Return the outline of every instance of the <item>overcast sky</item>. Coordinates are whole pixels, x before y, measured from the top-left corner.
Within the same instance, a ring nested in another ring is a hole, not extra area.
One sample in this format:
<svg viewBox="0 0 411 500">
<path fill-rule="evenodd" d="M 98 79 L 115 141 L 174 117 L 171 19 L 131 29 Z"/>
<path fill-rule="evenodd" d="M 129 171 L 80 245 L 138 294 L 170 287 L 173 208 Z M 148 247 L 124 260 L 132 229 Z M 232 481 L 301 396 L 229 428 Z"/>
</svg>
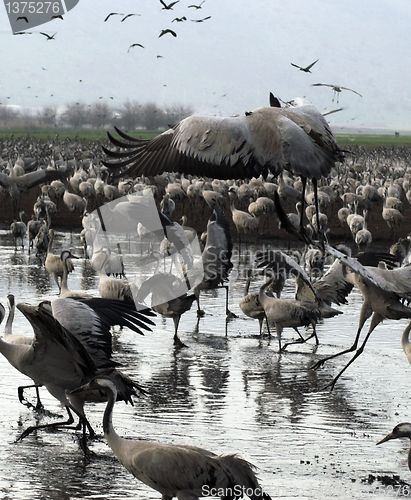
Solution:
<svg viewBox="0 0 411 500">
<path fill-rule="evenodd" d="M 0 102 L 25 106 L 58 105 L 77 100 L 89 103 L 103 95 L 109 104 L 130 99 L 162 105 L 185 104 L 198 113 L 229 115 L 254 109 L 268 104 L 269 90 L 285 100 L 304 95 L 322 110 L 338 107 L 332 100 L 332 90 L 324 87 L 311 87 L 312 83 L 328 83 L 349 87 L 361 93 L 363 98 L 346 90 L 341 93 L 339 106 L 346 108 L 342 112 L 329 116 L 330 124 L 411 129 L 411 1 L 404 0 L 206 0 L 199 11 L 187 7 L 198 0 L 181 0 L 171 11 L 162 10 L 159 0 L 80 0 L 79 4 L 61 20 L 55 20 L 32 30 L 34 35 L 12 36 L 4 6 L 0 4 L 0 38 L 1 42 Z M 114 16 L 105 23 L 104 18 L 112 11 L 142 14 L 120 22 L 122 17 Z M 291 66 L 290 61 L 304 66 L 318 59 L 310 75 Z M 177 32 L 177 38 L 167 35 L 157 38 L 163 28 L 171 28 Z M 57 32 L 55 40 L 47 41 L 38 31 Z M 171 22 L 173 18 L 186 16 L 188 20 L 181 23 Z M 131 43 L 141 43 L 145 48 L 137 47 L 126 53 Z M 206 16 L 212 18 L 202 23 L 191 22 Z"/>
</svg>

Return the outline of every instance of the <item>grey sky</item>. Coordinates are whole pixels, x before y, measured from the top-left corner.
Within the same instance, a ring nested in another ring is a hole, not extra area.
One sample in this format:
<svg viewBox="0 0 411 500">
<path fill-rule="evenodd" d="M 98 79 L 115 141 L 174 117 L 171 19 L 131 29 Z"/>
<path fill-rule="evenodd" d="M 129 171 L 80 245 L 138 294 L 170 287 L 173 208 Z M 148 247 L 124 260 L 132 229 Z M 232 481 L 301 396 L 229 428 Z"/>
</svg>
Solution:
<svg viewBox="0 0 411 500">
<path fill-rule="evenodd" d="M 331 124 L 411 129 L 411 66 L 410 62 L 411 32 L 411 0 L 207 0 L 199 11 L 187 7 L 197 0 L 181 0 L 172 11 L 162 10 L 159 0 L 80 0 L 79 4 L 61 20 L 55 20 L 32 31 L 58 32 L 54 41 L 47 41 L 42 35 L 12 36 L 4 6 L 0 5 L 0 35 L 1 47 L 0 102 L 28 106 L 51 104 L 59 105 L 76 100 L 91 102 L 103 95 L 109 103 L 122 102 L 128 98 L 142 102 L 153 101 L 160 105 L 182 104 L 191 106 L 196 112 L 222 115 L 240 113 L 268 104 L 268 94 L 270 90 L 285 100 L 304 95 L 322 110 L 339 107 L 331 102 L 333 90 L 309 86 L 318 82 L 337 84 L 352 88 L 363 94 L 363 98 L 349 92 L 340 93 L 340 105 L 346 108 L 343 112 L 328 116 Z M 117 15 L 104 24 L 103 19 L 112 11 L 141 13 L 141 17 L 133 17 L 122 23 Z M 290 62 L 306 65 L 320 58 L 309 75 L 291 67 Z M 159 39 L 158 35 L 163 28 L 172 28 L 178 33 L 177 39 L 167 35 Z M 209 15 L 213 18 L 203 23 L 193 23 L 189 19 L 199 19 Z M 186 16 L 189 20 L 183 23 L 171 23 L 172 18 Z M 137 47 L 127 53 L 128 45 L 141 42 L 146 48 Z"/>
</svg>

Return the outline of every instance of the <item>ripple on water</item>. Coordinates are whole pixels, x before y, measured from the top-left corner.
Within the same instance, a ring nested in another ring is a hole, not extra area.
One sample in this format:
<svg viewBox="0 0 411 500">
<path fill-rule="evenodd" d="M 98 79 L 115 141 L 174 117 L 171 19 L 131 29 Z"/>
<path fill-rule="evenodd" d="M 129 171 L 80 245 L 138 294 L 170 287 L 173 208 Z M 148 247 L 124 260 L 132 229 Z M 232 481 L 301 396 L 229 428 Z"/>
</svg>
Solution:
<svg viewBox="0 0 411 500">
<path fill-rule="evenodd" d="M 207 315 L 198 322 L 194 309 L 183 316 L 180 325 L 181 337 L 190 347 L 175 353 L 172 345 L 173 323 L 157 317 L 154 332 L 139 336 L 125 329 L 115 334 L 116 361 L 122 363 L 124 371 L 147 388 L 150 394 L 137 399 L 134 406 L 117 403 L 113 421 L 120 435 L 176 443 L 194 444 L 221 453 L 237 452 L 256 465 L 262 483 L 273 498 L 342 499 L 386 498 L 395 496 L 395 492 L 360 481 L 370 473 L 395 472 L 407 477 L 407 446 L 397 442 L 384 448 L 374 445 L 395 423 L 409 419 L 407 374 L 408 364 L 399 347 L 399 339 L 405 322 L 387 322 L 377 329 L 364 353 L 343 377 L 333 393 L 318 390 L 332 379 L 348 356 L 332 361 L 319 371 L 310 369 L 319 356 L 336 352 L 352 344 L 361 302 L 358 292 L 352 295 L 348 305 L 341 307 L 345 314 L 317 326 L 321 346 L 305 345 L 289 347 L 289 352 L 278 355 L 276 339 L 258 338 L 258 323 L 244 318 L 238 306 L 244 287 L 244 278 L 238 278 L 230 286 L 230 309 L 240 316 L 226 325 L 224 313 L 224 290 L 203 293 L 200 301 Z M 97 455 L 88 465 L 84 464 L 76 435 L 70 432 L 37 432 L 16 445 L 13 441 L 25 427 L 36 422 L 35 414 L 18 403 L 16 389 L 29 381 L 0 357 L 0 377 L 2 408 L 0 415 L 0 441 L 3 445 L 0 460 L 0 497 L 11 500 L 42 499 L 158 499 L 159 495 L 133 479 L 115 459 L 102 438 L 91 444 Z M 57 287 L 31 257 L 14 251 L 11 240 L 0 230 L 0 297 L 12 291 L 19 301 L 37 302 L 54 296 Z M 96 290 L 96 277 L 88 262 L 80 260 L 70 278 L 71 287 Z M 100 435 L 104 405 L 87 405 L 87 415 Z M 79 237 L 58 233 L 56 253 L 65 244 L 79 252 Z M 64 415 L 63 411 L 43 389 L 41 393 L 47 409 Z M 30 329 L 21 314 L 16 313 L 15 329 L 29 335 Z M 134 274 L 133 256 L 125 254 L 127 274 Z M 293 338 L 293 332 L 284 331 L 284 339 Z M 292 283 L 285 288 L 288 295 L 293 295 Z M 52 421 L 52 418 L 37 418 L 38 422 Z M 34 392 L 28 392 L 28 397 L 34 400 Z"/>
</svg>

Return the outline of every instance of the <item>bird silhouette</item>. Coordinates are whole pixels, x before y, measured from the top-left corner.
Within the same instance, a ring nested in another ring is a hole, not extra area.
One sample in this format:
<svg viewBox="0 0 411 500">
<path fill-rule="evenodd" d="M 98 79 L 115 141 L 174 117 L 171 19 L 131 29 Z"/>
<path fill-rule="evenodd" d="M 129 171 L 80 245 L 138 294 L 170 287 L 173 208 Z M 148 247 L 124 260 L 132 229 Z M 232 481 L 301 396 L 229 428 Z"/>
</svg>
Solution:
<svg viewBox="0 0 411 500">
<path fill-rule="evenodd" d="M 169 29 L 165 29 L 161 31 L 159 35 L 159 38 L 167 34 L 171 34 L 173 37 L 177 37 L 177 35 L 173 30 Z"/>
<path fill-rule="evenodd" d="M 179 0 L 169 3 L 171 4 L 167 4 L 162 0 L 160 0 L 160 2 L 163 6 L 162 10 L 173 10 L 173 6 L 180 2 L 179 1 Z"/>
<path fill-rule="evenodd" d="M 62 15 L 54 15 L 50 18 L 53 20 L 54 19 L 59 19 L 64 20 Z"/>
<path fill-rule="evenodd" d="M 136 47 L 145 48 L 142 44 L 138 43 L 133 43 L 135 44 L 131 44 L 129 47 L 127 52 L 129 52 L 132 48 Z"/>
<path fill-rule="evenodd" d="M 212 16 L 207 16 L 207 17 L 200 19 L 191 19 L 192 22 L 195 22 L 200 23 L 205 21 L 212 18 L 210 17 Z"/>
<path fill-rule="evenodd" d="M 131 14 L 128 14 L 120 20 L 122 21 L 120 22 L 124 22 L 127 19 L 134 16 L 141 16 L 141 14 L 133 13 L 129 13 Z"/>
<path fill-rule="evenodd" d="M 47 38 L 47 40 L 54 40 L 57 33 L 52 34 L 54 35 L 48 35 L 50 34 L 43 32 L 41 32 L 39 33 Z"/>
<path fill-rule="evenodd" d="M 109 13 L 104 20 L 104 22 L 107 22 L 110 17 L 112 16 L 119 15 L 124 16 L 124 14 L 123 13 L 111 12 L 113 13 Z"/>
<path fill-rule="evenodd" d="M 361 97 L 363 97 L 360 93 L 350 88 L 333 84 L 314 83 L 316 84 L 312 84 L 312 86 L 321 86 L 330 87 L 333 91 L 333 97 L 332 101 L 334 102 L 335 98 L 337 103 L 339 102 L 339 95 L 342 91 L 343 90 L 347 90 L 352 92 L 356 94 Z"/>
<path fill-rule="evenodd" d="M 17 17 L 16 21 L 26 21 L 24 22 L 29 23 L 28 18 L 25 16 L 21 16 Z"/>
<path fill-rule="evenodd" d="M 181 18 L 177 17 L 172 20 L 172 22 L 183 22 L 187 20 L 188 19 L 184 16 L 180 17 Z"/>
<path fill-rule="evenodd" d="M 203 4 L 205 3 L 205 0 L 203 0 L 200 4 L 196 5 L 196 4 L 189 5 L 188 8 L 193 8 L 197 10 L 201 9 Z"/>
<path fill-rule="evenodd" d="M 311 73 L 310 69 L 317 63 L 319 59 L 316 60 L 307 66 L 305 67 L 300 66 L 294 63 L 289 63 L 293 66 L 304 72 Z"/>
</svg>

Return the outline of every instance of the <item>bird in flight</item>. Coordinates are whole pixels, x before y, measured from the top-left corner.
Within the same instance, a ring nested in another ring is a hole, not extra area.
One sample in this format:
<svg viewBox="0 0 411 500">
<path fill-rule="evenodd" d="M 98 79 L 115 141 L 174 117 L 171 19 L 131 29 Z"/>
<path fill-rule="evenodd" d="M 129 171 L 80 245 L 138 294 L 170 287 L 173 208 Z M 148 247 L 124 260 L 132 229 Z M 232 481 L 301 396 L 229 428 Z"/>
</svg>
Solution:
<svg viewBox="0 0 411 500">
<path fill-rule="evenodd" d="M 163 56 L 159 54 L 159 55 L 156 56 L 157 59 L 163 58 Z"/>
<path fill-rule="evenodd" d="M 177 17 L 172 20 L 172 22 L 182 22 L 187 20 L 188 19 L 184 16 L 182 17 Z"/>
<path fill-rule="evenodd" d="M 113 16 L 118 15 L 125 16 L 123 15 L 125 14 L 121 13 L 111 12 L 113 13 L 109 13 L 104 20 L 104 22 L 107 22 L 110 17 Z"/>
<path fill-rule="evenodd" d="M 347 90 L 352 92 L 356 94 L 361 97 L 363 97 L 361 94 L 354 90 L 346 87 L 333 84 L 329 84 L 317 83 L 316 84 L 312 84 L 312 86 L 322 86 L 329 87 L 333 90 L 333 94 L 332 103 L 336 99 L 337 104 L 339 101 L 339 95 L 342 91 L 343 90 Z"/>
<path fill-rule="evenodd" d="M 191 19 L 192 22 L 195 22 L 200 23 L 205 21 L 212 18 L 210 17 L 212 16 L 207 16 L 207 17 L 200 19 Z"/>
<path fill-rule="evenodd" d="M 295 67 L 302 71 L 307 73 L 311 73 L 310 69 L 317 63 L 319 59 L 316 60 L 307 66 L 305 67 L 300 66 L 291 62 L 290 64 Z"/>
<path fill-rule="evenodd" d="M 159 38 L 167 34 L 171 34 L 173 37 L 177 37 L 177 35 L 173 30 L 169 29 L 165 29 L 161 31 L 159 35 Z"/>
<path fill-rule="evenodd" d="M 341 107 L 336 109 L 335 109 L 322 113 L 323 118 L 324 117 L 337 112 L 343 111 L 346 108 Z"/>
<path fill-rule="evenodd" d="M 17 17 L 16 21 L 26 21 L 24 22 L 29 23 L 28 18 L 25 16 L 21 16 Z"/>
<path fill-rule="evenodd" d="M 188 8 L 193 8 L 197 10 L 201 9 L 203 4 L 205 3 L 205 0 L 204 0 L 199 4 L 197 5 L 193 4 L 188 6 Z"/>
<path fill-rule="evenodd" d="M 131 14 L 128 14 L 120 20 L 122 21 L 120 22 L 124 22 L 127 19 L 134 16 L 141 16 L 141 14 L 133 13 L 129 13 Z"/>
<path fill-rule="evenodd" d="M 52 34 L 54 35 L 48 35 L 50 34 L 43 32 L 41 32 L 39 33 L 47 38 L 47 40 L 54 40 L 57 33 Z"/>
<path fill-rule="evenodd" d="M 179 0 L 169 3 L 171 4 L 167 4 L 162 0 L 160 0 L 160 2 L 163 6 L 162 10 L 173 10 L 173 6 L 180 2 L 179 1 Z"/>
<path fill-rule="evenodd" d="M 22 31 L 24 32 L 18 32 L 12 34 L 14 35 L 27 35 L 32 34 L 32 32 Z"/>
<path fill-rule="evenodd" d="M 64 20 L 62 15 L 54 15 L 50 18 L 53 20 L 54 19 L 59 19 Z"/>
<path fill-rule="evenodd" d="M 142 44 L 138 43 L 133 43 L 135 44 L 131 44 L 129 47 L 127 52 L 129 52 L 132 48 L 136 47 L 145 48 Z"/>
</svg>

